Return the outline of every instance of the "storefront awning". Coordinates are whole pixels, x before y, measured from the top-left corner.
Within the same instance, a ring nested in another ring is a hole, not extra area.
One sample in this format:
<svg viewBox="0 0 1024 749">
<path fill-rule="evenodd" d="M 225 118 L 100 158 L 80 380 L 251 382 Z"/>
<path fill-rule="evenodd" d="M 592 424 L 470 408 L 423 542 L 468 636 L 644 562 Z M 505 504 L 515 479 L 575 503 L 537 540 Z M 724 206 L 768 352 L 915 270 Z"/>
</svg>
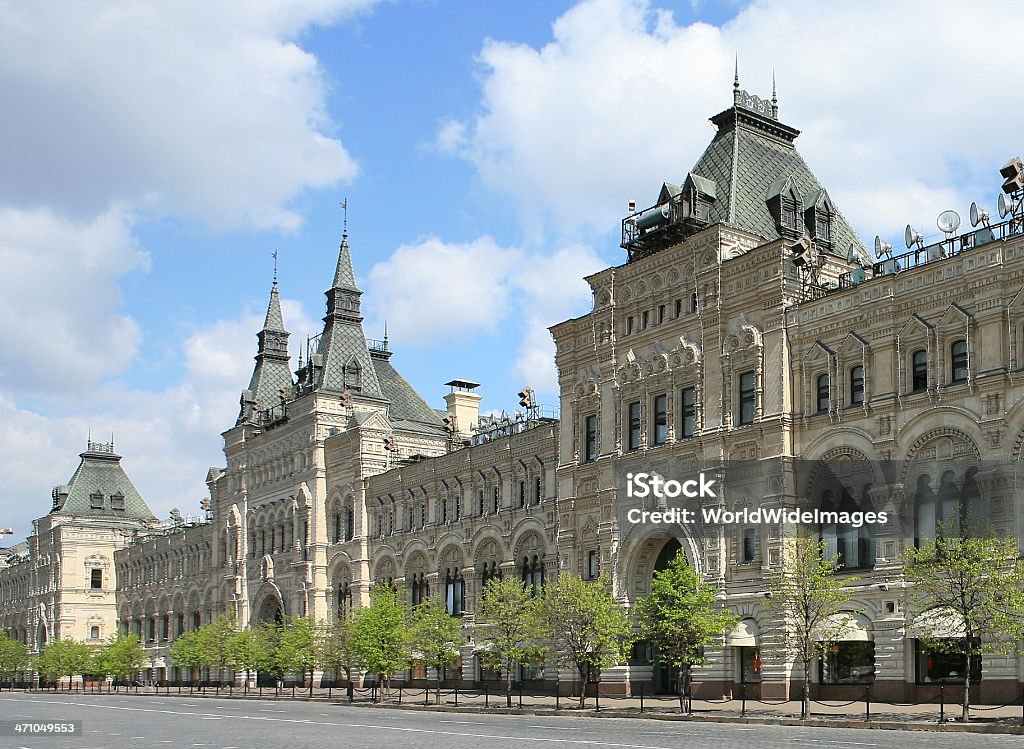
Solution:
<svg viewBox="0 0 1024 749">
<path fill-rule="evenodd" d="M 872 640 L 870 621 L 861 614 L 850 612 L 839 612 L 828 617 L 816 628 L 815 633 L 816 639 L 820 641 L 855 641 L 866 642 Z"/>
<path fill-rule="evenodd" d="M 965 627 L 963 619 L 958 613 L 946 608 L 936 608 L 924 612 L 917 616 L 907 628 L 907 638 L 916 638 L 957 639 L 965 637 Z"/>
<path fill-rule="evenodd" d="M 747 618 L 740 621 L 732 631 L 727 635 L 726 640 L 727 646 L 736 647 L 754 647 L 758 645 L 759 629 L 755 620 L 751 618 Z"/>
</svg>

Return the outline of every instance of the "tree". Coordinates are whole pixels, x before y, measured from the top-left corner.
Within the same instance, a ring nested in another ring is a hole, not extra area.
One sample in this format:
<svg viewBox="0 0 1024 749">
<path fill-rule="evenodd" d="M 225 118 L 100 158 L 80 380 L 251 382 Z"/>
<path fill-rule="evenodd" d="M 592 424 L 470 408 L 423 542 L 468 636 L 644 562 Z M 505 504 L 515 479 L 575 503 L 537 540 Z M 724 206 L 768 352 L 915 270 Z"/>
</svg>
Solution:
<svg viewBox="0 0 1024 749">
<path fill-rule="evenodd" d="M 475 637 L 480 646 L 482 661 L 490 667 L 504 670 L 506 677 L 506 706 L 512 707 L 512 685 L 516 665 L 535 662 L 541 659 L 544 650 L 540 637 L 540 627 L 536 602 L 523 582 L 517 578 L 511 577 L 506 579 L 491 578 L 484 587 L 476 613 Z"/>
<path fill-rule="evenodd" d="M 109 674 L 118 679 L 126 679 L 144 669 L 150 660 L 135 634 L 125 634 L 112 637 L 108 642 L 94 652 L 94 669 L 101 674 Z"/>
<path fill-rule="evenodd" d="M 273 621 L 265 621 L 254 630 L 260 646 L 256 651 L 255 669 L 260 673 L 269 675 L 279 682 L 284 677 L 284 671 L 277 656 L 280 641 L 283 634 L 283 622 Z"/>
<path fill-rule="evenodd" d="M 681 684 L 687 667 L 706 663 L 704 648 L 717 641 L 736 624 L 738 617 L 718 603 L 714 587 L 705 583 L 689 565 L 683 553 L 677 553 L 667 569 L 654 573 L 650 596 L 637 601 L 634 610 L 640 625 L 641 635 L 655 646 L 662 661 L 677 668 Z M 680 708 L 683 709 L 684 690 L 680 690 Z"/>
<path fill-rule="evenodd" d="M 387 687 L 395 673 L 409 665 L 411 657 L 406 629 L 408 609 L 395 587 L 385 583 L 379 583 L 370 590 L 370 606 L 355 610 L 352 624 L 358 665 L 366 671 L 377 674 L 383 689 Z"/>
<path fill-rule="evenodd" d="M 985 531 L 974 537 L 961 535 L 961 525 L 957 519 L 939 524 L 936 537 L 917 548 L 909 548 L 904 553 L 908 611 L 926 631 L 922 640 L 928 650 L 963 655 L 965 663 L 962 720 L 970 721 L 971 663 L 984 652 L 1011 655 L 1024 654 L 1024 567 L 1014 538 Z M 955 629 L 955 637 L 948 637 L 950 622 Z"/>
<path fill-rule="evenodd" d="M 316 645 L 318 664 L 326 670 L 332 670 L 335 674 L 335 680 L 340 672 L 344 671 L 348 684 L 350 697 L 352 690 L 352 671 L 358 660 L 357 644 L 354 635 L 353 619 L 349 618 L 342 618 L 329 624 L 323 624 L 318 629 Z"/>
<path fill-rule="evenodd" d="M 408 630 L 408 634 L 411 650 L 419 656 L 427 667 L 436 668 L 438 676 L 437 681 L 436 702 L 440 704 L 440 686 L 445 665 L 459 655 L 459 647 L 465 643 L 466 639 L 463 633 L 460 619 L 450 615 L 440 597 L 435 594 L 412 609 Z"/>
<path fill-rule="evenodd" d="M 76 674 L 85 674 L 91 670 L 93 653 L 93 648 L 87 644 L 70 639 L 58 639 L 46 644 L 36 659 L 36 668 L 45 678 L 56 680 L 66 677 L 70 678 Z"/>
<path fill-rule="evenodd" d="M 310 679 L 309 683 L 310 695 L 313 689 L 313 671 L 317 663 L 316 638 L 316 626 L 309 617 L 289 617 L 280 628 L 274 652 L 274 658 L 281 673 L 296 672 L 301 673 L 303 682 L 308 671 Z"/>
<path fill-rule="evenodd" d="M 575 576 L 564 574 L 545 587 L 538 608 L 544 636 L 558 662 L 575 668 L 583 684 L 580 695 L 580 707 L 585 706 L 586 684 L 592 680 L 599 681 L 601 673 L 624 659 L 634 638 L 632 625 L 627 611 L 610 596 L 610 579 L 606 574 L 591 583 Z"/>
<path fill-rule="evenodd" d="M 223 677 L 223 672 L 227 665 L 227 644 L 232 636 L 237 632 L 236 618 L 233 610 L 220 615 L 207 624 L 200 627 L 196 630 L 200 661 L 199 666 L 218 671 L 217 682 L 221 681 Z"/>
<path fill-rule="evenodd" d="M 840 564 L 839 556 L 827 557 L 825 543 L 802 529 L 784 548 L 780 568 L 769 570 L 767 606 L 777 624 L 774 638 L 766 649 L 787 660 L 801 663 L 803 675 L 801 719 L 808 718 L 810 708 L 810 675 L 812 662 L 823 656 L 834 642 L 850 630 L 850 618 L 839 615 L 848 607 L 853 591 L 843 586 L 856 584 L 860 578 L 850 577 L 840 580 L 834 576 Z"/>
<path fill-rule="evenodd" d="M 247 689 L 252 672 L 257 670 L 260 664 L 266 661 L 267 657 L 266 649 L 267 645 L 266 638 L 262 636 L 262 630 L 258 628 L 251 628 L 235 632 L 228 638 L 225 644 L 225 664 L 234 671 L 243 671 L 245 675 L 245 685 Z"/>
<path fill-rule="evenodd" d="M 0 679 L 7 679 L 13 684 L 16 677 L 28 669 L 29 665 L 29 659 L 27 647 L 22 643 L 8 637 L 6 633 L 0 630 Z"/>
<path fill-rule="evenodd" d="M 168 654 L 171 662 L 177 667 L 186 669 L 191 672 L 202 667 L 205 661 L 202 652 L 199 630 L 194 630 L 180 634 L 170 646 Z"/>
</svg>

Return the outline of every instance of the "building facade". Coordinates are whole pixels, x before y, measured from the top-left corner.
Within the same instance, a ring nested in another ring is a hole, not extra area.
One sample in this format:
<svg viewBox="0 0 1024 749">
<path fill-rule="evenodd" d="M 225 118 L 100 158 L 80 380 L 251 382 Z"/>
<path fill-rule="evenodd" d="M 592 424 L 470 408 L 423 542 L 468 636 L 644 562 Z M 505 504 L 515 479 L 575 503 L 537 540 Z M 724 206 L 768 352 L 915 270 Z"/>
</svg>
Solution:
<svg viewBox="0 0 1024 749">
<path fill-rule="evenodd" d="M 367 339 L 345 232 L 320 334 L 310 341 L 293 370 L 275 281 L 249 387 L 242 392 L 238 420 L 224 434 L 225 463 L 206 476 L 211 498 L 201 520 L 156 525 L 146 510 L 107 552 L 117 591 L 105 600 L 125 631 L 136 631 L 152 656 L 151 679 L 186 680 L 166 659 L 172 639 L 230 609 L 244 626 L 297 614 L 327 621 L 367 602 L 370 585 L 384 579 L 401 587 L 412 604 L 435 593 L 469 625 L 483 584 L 492 577 L 514 575 L 535 587 L 563 572 L 593 578 L 608 571 L 616 598 L 628 606 L 649 591 L 652 574 L 680 552 L 742 620 L 695 676 L 699 691 L 776 698 L 800 690 L 799 674 L 767 654 L 776 631 L 765 606 L 766 572 L 778 568 L 793 527 L 785 522 L 642 522 L 636 512 L 802 508 L 886 512 L 892 521 L 867 528 L 826 522 L 817 527 L 854 591 L 847 632 L 813 673 L 822 695 L 847 695 L 870 683 L 879 699 L 909 700 L 980 666 L 983 699 L 1015 699 L 1024 661 L 989 657 L 969 666 L 922 650 L 920 625 L 904 609 L 901 553 L 932 534 L 948 506 L 968 508 L 1024 540 L 1015 473 L 1024 439 L 1024 231 L 1019 218 L 978 229 L 896 257 L 872 258 L 794 146 L 799 132 L 778 120 L 778 106 L 735 87 L 733 105 L 712 119 L 718 133 L 681 184 L 664 183 L 652 208 L 628 213 L 621 230 L 628 261 L 588 277 L 595 303 L 589 313 L 553 326 L 560 395 L 560 419 L 480 416 L 476 382 L 452 380 L 444 409 L 433 409 L 396 371 L 387 340 Z M 92 613 L 56 614 L 57 599 L 36 600 L 64 551 L 40 544 L 52 525 L 42 524 L 27 560 L 0 571 L 3 601 L 27 601 L 2 626 L 36 645 L 59 632 L 79 634 Z M 678 688 L 651 648 L 640 642 L 627 661 L 602 676 L 611 689 Z M 630 474 L 684 479 L 704 471 L 721 479 L 715 496 L 669 499 L 630 494 Z M 453 683 L 479 683 L 499 676 L 482 669 L 470 643 L 445 677 Z M 574 675 L 542 666 L 517 677 L 569 689 Z M 61 569 L 91 570 L 92 549 L 64 559 Z M 112 612 L 101 624 L 100 637 L 113 627 Z"/>
</svg>

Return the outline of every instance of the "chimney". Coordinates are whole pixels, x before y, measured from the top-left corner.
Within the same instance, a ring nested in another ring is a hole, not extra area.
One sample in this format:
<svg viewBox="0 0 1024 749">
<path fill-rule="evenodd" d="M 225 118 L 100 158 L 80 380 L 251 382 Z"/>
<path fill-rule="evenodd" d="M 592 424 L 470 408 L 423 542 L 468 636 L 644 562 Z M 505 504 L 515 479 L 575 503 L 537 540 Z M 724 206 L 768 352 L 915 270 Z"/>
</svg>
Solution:
<svg viewBox="0 0 1024 749">
<path fill-rule="evenodd" d="M 448 414 L 453 420 L 453 435 L 458 435 L 467 440 L 471 434 L 471 428 L 477 421 L 479 417 L 479 406 L 482 396 L 474 391 L 480 385 L 478 383 L 462 379 L 456 379 L 444 384 L 450 387 L 450 391 L 444 398 L 447 405 Z"/>
</svg>

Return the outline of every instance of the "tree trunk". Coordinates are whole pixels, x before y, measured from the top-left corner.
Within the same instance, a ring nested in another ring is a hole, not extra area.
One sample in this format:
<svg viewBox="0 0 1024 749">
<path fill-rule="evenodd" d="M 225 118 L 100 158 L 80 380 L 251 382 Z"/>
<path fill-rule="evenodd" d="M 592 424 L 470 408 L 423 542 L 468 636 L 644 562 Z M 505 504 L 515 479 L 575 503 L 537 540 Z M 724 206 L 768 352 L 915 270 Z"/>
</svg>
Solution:
<svg viewBox="0 0 1024 749">
<path fill-rule="evenodd" d="M 810 717 L 810 694 L 809 690 L 810 674 L 810 661 L 805 658 L 803 665 L 803 689 L 801 713 L 801 719 L 806 719 Z"/>
<path fill-rule="evenodd" d="M 590 670 L 589 666 L 578 669 L 582 680 L 581 685 L 579 706 L 582 710 L 585 706 L 586 690 L 589 679 Z"/>
<path fill-rule="evenodd" d="M 507 708 L 512 708 L 512 686 L 513 682 L 512 671 L 513 664 L 507 664 L 506 673 L 506 704 Z"/>
<path fill-rule="evenodd" d="M 962 707 L 962 721 L 966 723 L 970 720 L 969 708 L 970 706 L 970 688 L 972 660 L 972 653 L 969 651 L 966 658 L 967 662 L 965 678 Z"/>
</svg>

